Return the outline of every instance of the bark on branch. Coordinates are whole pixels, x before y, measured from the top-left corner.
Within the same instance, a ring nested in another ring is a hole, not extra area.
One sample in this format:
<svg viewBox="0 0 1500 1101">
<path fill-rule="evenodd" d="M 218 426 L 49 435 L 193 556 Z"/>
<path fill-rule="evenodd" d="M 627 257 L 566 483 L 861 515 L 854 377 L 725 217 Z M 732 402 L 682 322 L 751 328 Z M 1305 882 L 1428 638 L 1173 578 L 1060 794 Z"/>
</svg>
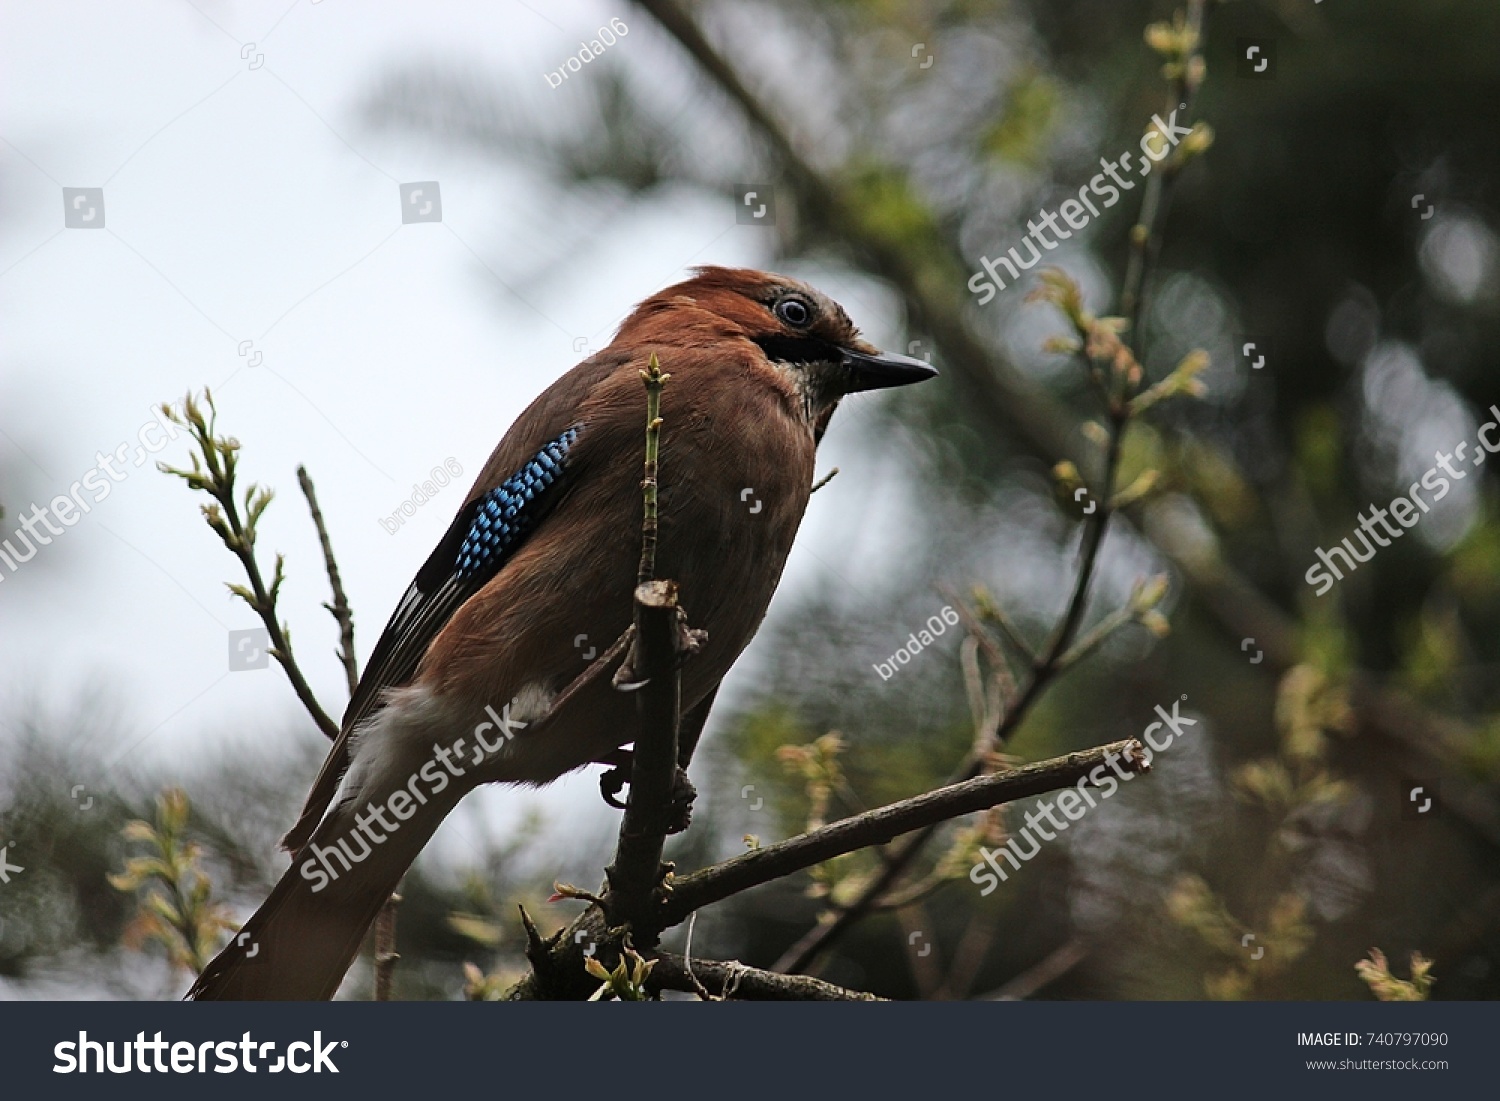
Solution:
<svg viewBox="0 0 1500 1101">
<path fill-rule="evenodd" d="M 1134 773 L 1147 770 L 1144 748 L 1134 738 L 1003 772 L 974 778 L 861 814 L 775 844 L 746 853 L 676 880 L 662 912 L 667 924 L 677 924 L 694 911 L 748 889 L 859 849 L 889 842 L 897 836 L 1004 803 L 1076 784 L 1098 767 L 1113 762 Z"/>
<path fill-rule="evenodd" d="M 1116 767 L 1138 773 L 1147 770 L 1144 748 L 1133 738 L 959 783 L 836 822 L 822 828 L 730 859 L 675 881 L 664 903 L 654 909 L 649 926 L 663 928 L 680 923 L 700 908 L 829 859 L 973 812 L 1082 782 L 1099 766 Z M 599 984 L 584 971 L 586 953 L 607 960 L 617 957 L 628 928 L 607 922 L 602 907 L 592 904 L 564 929 L 544 940 L 523 912 L 532 971 L 506 994 L 507 1000 L 586 999 Z M 711 993 L 717 992 L 710 976 L 741 974 L 740 996 L 748 998 L 805 998 L 814 993 L 819 1000 L 862 1000 L 862 995 L 803 977 L 742 970 L 740 964 L 693 960 L 692 972 Z M 681 958 L 656 952 L 664 988 L 695 990 L 683 960 L 680 972 L 673 963 Z M 679 977 L 687 986 L 673 985 Z"/>
<path fill-rule="evenodd" d="M 603 900 L 610 925 L 631 925 L 638 948 L 654 946 L 658 932 L 660 887 L 666 869 L 660 860 L 670 823 L 672 796 L 677 769 L 680 704 L 679 658 L 681 634 L 676 582 L 657 580 L 639 585 L 635 591 L 635 647 L 629 663 L 632 675 L 639 683 L 640 729 L 634 748 L 627 806 L 622 819 L 614 861 L 606 870 L 609 886 Z"/>
<path fill-rule="evenodd" d="M 782 975 L 750 967 L 734 961 L 690 960 L 671 953 L 658 952 L 651 955 L 656 962 L 647 985 L 655 989 L 701 993 L 700 986 L 713 997 L 728 1000 L 805 1001 L 886 1001 L 877 995 L 846 989 L 816 978 Z"/>
</svg>

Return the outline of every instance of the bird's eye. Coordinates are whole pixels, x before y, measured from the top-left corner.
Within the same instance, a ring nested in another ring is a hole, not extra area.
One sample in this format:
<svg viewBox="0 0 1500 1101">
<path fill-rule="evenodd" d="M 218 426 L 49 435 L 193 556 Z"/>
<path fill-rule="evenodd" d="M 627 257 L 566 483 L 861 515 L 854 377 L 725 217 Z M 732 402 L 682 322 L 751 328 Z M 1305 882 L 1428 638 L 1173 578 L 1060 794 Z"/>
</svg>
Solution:
<svg viewBox="0 0 1500 1101">
<path fill-rule="evenodd" d="M 799 298 L 793 297 L 787 297 L 777 303 L 774 311 L 779 318 L 790 326 L 797 328 L 806 327 L 812 321 L 812 311 L 806 302 Z"/>
</svg>

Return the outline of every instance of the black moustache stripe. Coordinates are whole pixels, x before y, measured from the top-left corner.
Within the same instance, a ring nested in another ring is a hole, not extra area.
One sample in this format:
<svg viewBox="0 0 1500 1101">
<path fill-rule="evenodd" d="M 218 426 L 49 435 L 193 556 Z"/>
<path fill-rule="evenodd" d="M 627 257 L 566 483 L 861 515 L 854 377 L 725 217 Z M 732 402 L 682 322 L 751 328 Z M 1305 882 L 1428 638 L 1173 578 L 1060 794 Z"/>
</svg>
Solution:
<svg viewBox="0 0 1500 1101">
<path fill-rule="evenodd" d="M 776 334 L 754 338 L 755 342 L 770 360 L 791 363 L 821 363 L 838 362 L 842 357 L 838 349 L 828 342 L 814 337 L 795 337 Z"/>
</svg>

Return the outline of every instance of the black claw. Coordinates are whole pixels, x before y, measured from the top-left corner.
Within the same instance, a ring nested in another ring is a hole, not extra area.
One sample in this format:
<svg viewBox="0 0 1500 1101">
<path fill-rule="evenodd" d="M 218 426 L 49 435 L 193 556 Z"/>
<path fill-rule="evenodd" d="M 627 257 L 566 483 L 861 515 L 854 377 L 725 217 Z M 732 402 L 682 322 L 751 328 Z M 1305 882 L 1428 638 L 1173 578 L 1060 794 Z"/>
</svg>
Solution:
<svg viewBox="0 0 1500 1101">
<path fill-rule="evenodd" d="M 627 805 L 616 797 L 622 791 L 628 780 L 628 765 L 616 764 L 600 776 L 599 783 L 601 794 L 605 802 L 615 808 L 623 811 Z"/>
<path fill-rule="evenodd" d="M 622 810 L 626 809 L 626 803 L 617 798 L 628 782 L 634 759 L 628 750 L 621 750 L 598 762 L 612 765 L 609 769 L 599 777 L 600 794 L 609 806 Z M 692 809 L 698 792 L 683 768 L 677 767 L 671 798 L 668 834 L 683 833 L 691 824 Z"/>
</svg>

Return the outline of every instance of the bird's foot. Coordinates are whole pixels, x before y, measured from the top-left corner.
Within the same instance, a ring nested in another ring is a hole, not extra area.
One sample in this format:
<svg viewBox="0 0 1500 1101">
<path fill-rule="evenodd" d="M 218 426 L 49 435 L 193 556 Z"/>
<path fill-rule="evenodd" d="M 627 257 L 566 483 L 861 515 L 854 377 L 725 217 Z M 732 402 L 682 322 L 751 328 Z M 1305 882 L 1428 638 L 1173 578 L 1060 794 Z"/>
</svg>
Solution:
<svg viewBox="0 0 1500 1101">
<path fill-rule="evenodd" d="M 679 766 L 676 770 L 671 795 L 667 832 L 670 835 L 686 831 L 690 827 L 693 805 L 697 796 L 697 792 L 685 769 Z"/>
<path fill-rule="evenodd" d="M 612 766 L 599 777 L 601 795 L 607 804 L 617 809 L 624 810 L 627 805 L 617 798 L 628 782 L 633 762 L 633 753 L 626 749 L 618 749 L 599 759 L 597 763 L 606 764 Z"/>
<path fill-rule="evenodd" d="M 599 779 L 601 795 L 607 804 L 623 811 L 627 804 L 619 799 L 619 794 L 628 784 L 633 763 L 633 752 L 627 749 L 619 749 L 600 758 L 597 762 L 611 766 Z M 667 834 L 683 833 L 691 825 L 691 815 L 697 792 L 685 769 L 679 766 L 676 770 L 670 797 Z"/>
<path fill-rule="evenodd" d="M 638 655 L 633 635 L 629 641 L 625 656 L 612 677 L 612 684 L 618 692 L 635 692 L 651 682 L 649 677 L 641 677 L 637 670 Z M 688 627 L 685 611 L 678 606 L 676 617 L 678 666 L 690 655 L 700 652 L 707 641 L 708 635 L 706 630 Z"/>
</svg>

